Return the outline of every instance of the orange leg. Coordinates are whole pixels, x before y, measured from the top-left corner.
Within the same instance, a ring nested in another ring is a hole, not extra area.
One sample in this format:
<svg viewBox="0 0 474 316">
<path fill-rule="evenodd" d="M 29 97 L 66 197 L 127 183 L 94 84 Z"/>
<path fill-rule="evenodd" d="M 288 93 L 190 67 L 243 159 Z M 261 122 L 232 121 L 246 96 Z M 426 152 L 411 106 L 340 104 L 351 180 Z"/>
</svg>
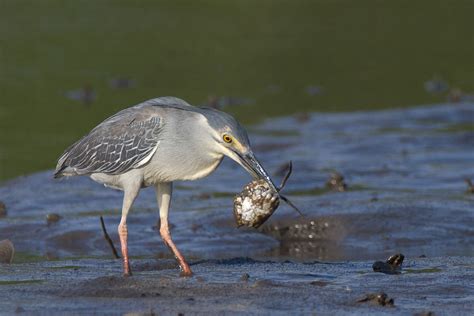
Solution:
<svg viewBox="0 0 474 316">
<path fill-rule="evenodd" d="M 119 226 L 118 227 L 118 231 L 120 239 L 121 245 L 121 249 L 123 260 L 124 277 L 125 276 L 130 276 L 132 275 L 128 254 L 128 249 L 127 242 L 128 232 L 126 223 L 121 222 Z"/>
<path fill-rule="evenodd" d="M 172 185 L 171 181 L 166 183 L 161 183 L 157 184 L 155 188 L 156 190 L 157 200 L 160 212 L 160 234 L 164 242 L 170 249 L 173 253 L 181 269 L 181 276 L 191 276 L 192 272 L 189 266 L 182 255 L 179 251 L 174 243 L 171 238 L 168 222 L 168 213 L 171 199 L 172 191 Z"/>
<path fill-rule="evenodd" d="M 123 261 L 124 276 L 131 276 L 132 274 L 130 267 L 128 252 L 127 239 L 128 235 L 128 231 L 126 222 L 128 213 L 133 203 L 137 196 L 140 189 L 141 185 L 140 183 L 136 183 L 130 182 L 124 189 L 124 196 L 122 210 L 122 215 L 120 223 L 118 227 L 118 233 L 120 238 Z"/>
<path fill-rule="evenodd" d="M 181 276 L 187 277 L 192 276 L 192 272 L 188 264 L 185 259 L 179 251 L 173 241 L 172 241 L 168 226 L 168 224 L 167 220 L 161 219 L 160 232 L 160 234 L 164 242 L 170 249 L 173 253 L 181 269 Z"/>
</svg>

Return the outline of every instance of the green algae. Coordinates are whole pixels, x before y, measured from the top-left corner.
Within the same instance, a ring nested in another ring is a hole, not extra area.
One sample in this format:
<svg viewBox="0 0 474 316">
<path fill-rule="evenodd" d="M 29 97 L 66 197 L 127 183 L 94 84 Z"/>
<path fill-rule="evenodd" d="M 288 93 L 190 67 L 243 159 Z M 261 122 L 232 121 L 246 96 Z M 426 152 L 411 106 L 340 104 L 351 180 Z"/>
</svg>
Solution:
<svg viewBox="0 0 474 316">
<path fill-rule="evenodd" d="M 68 265 L 64 266 L 60 266 L 54 267 L 50 267 L 50 269 L 55 270 L 76 270 L 81 269 L 81 266 L 71 265 Z"/>
<path fill-rule="evenodd" d="M 43 280 L 19 280 L 5 281 L 1 281 L 0 279 L 0 286 L 17 285 L 27 285 L 43 283 L 45 281 Z"/>
<path fill-rule="evenodd" d="M 410 274 L 414 274 L 431 273 L 438 273 L 443 271 L 442 269 L 438 268 L 425 268 L 421 269 L 403 269 L 404 273 Z"/>
<path fill-rule="evenodd" d="M 474 123 L 470 122 L 472 123 L 462 123 L 449 125 L 449 126 L 438 129 L 438 132 L 448 132 L 452 133 L 461 132 L 474 132 Z"/>
</svg>

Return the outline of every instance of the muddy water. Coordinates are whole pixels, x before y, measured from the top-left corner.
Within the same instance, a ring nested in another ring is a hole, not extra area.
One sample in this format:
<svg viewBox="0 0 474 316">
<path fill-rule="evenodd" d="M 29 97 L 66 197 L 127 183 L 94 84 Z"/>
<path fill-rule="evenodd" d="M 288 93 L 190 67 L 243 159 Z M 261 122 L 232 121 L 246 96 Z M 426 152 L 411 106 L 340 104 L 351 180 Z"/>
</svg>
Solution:
<svg viewBox="0 0 474 316">
<path fill-rule="evenodd" d="M 441 275 L 437 287 L 431 288 L 432 293 L 443 296 L 453 285 L 444 273 L 453 273 L 455 278 L 461 278 L 465 267 L 471 279 L 474 262 L 474 195 L 467 193 L 466 178 L 474 178 L 474 104 L 457 104 L 375 112 L 302 115 L 269 120 L 249 130 L 255 152 L 268 171 L 273 172 L 276 183 L 281 179 L 282 164 L 293 159 L 293 174 L 284 192 L 306 214 L 304 219 L 283 204 L 260 230 L 236 228 L 232 212 L 232 198 L 250 179 L 241 168 L 226 160 L 213 175 L 200 181 L 176 183 L 171 212 L 172 234 L 178 246 L 200 271 L 202 266 L 203 278 L 216 278 L 203 283 L 233 283 L 225 275 L 234 268 L 240 273 L 247 262 L 225 265 L 221 273 L 217 259 L 248 257 L 270 263 L 254 271 L 269 282 L 289 282 L 297 288 L 297 280 L 320 280 L 312 274 L 321 273 L 324 283 L 338 274 L 338 282 L 348 282 L 359 273 L 371 272 L 371 260 L 382 260 L 395 253 L 403 253 L 408 260 L 426 256 L 418 265 Z M 116 229 L 120 217 L 121 193 L 101 186 L 86 178 L 75 178 L 53 181 L 51 170 L 6 182 L 0 189 L 0 198 L 7 206 L 7 216 L 0 218 L 0 240 L 8 238 L 15 244 L 16 252 L 13 265 L 0 267 L 0 279 L 6 282 L 45 278 L 30 271 L 49 267 L 59 261 L 59 266 L 79 266 L 72 279 L 78 282 L 104 276 L 99 269 L 81 275 L 88 265 L 106 266 L 112 254 L 100 231 L 99 215 L 103 215 L 112 238 L 118 244 Z M 169 251 L 161 244 L 156 226 L 158 214 L 153 190 L 147 189 L 142 192 L 129 217 L 129 249 L 137 264 L 158 258 L 170 259 Z M 454 308 L 473 300 L 474 292 L 471 286 L 455 281 L 458 294 L 447 306 Z M 333 171 L 341 172 L 348 189 L 344 192 L 334 192 L 324 186 Z M 308 272 L 304 263 L 317 260 L 328 263 L 339 262 L 338 272 L 328 273 L 327 280 L 320 265 Z M 449 271 L 451 257 L 464 256 L 457 272 Z M 174 262 L 170 260 L 168 265 L 159 269 L 168 271 L 162 277 L 175 276 Z M 291 260 L 291 273 L 280 273 L 279 262 Z M 42 284 L 55 295 L 51 272 Z M 374 290 L 381 289 L 388 280 L 374 277 Z M 59 221 L 47 224 L 46 215 L 53 213 L 60 215 Z M 120 263 L 113 260 L 113 274 L 120 272 Z M 244 312 L 247 307 L 239 305 L 228 310 Z M 72 258 L 93 258 L 88 261 L 69 262 Z M 406 303 L 414 307 L 418 303 L 405 296 Z M 441 270 L 430 270 L 432 266 L 444 266 Z M 397 293 L 403 296 L 403 289 L 396 288 Z M 80 284 L 86 288 L 94 283 Z M 16 288 L 25 285 L 9 284 Z M 341 303 L 332 302 L 341 308 Z"/>
</svg>

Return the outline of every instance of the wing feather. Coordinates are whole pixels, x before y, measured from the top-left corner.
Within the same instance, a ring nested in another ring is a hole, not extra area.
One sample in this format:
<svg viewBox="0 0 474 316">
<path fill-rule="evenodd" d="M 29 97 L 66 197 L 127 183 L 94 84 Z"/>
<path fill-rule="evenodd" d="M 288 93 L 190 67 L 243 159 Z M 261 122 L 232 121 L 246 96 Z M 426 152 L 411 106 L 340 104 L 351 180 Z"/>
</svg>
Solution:
<svg viewBox="0 0 474 316">
<path fill-rule="evenodd" d="M 89 174 L 93 173 L 120 174 L 144 165 L 149 161 L 155 152 L 158 146 L 163 125 L 163 120 L 159 115 L 141 112 L 133 108 L 129 108 L 118 113 L 104 121 L 95 128 L 87 135 L 68 148 L 59 159 L 57 164 L 55 176 Z"/>
</svg>

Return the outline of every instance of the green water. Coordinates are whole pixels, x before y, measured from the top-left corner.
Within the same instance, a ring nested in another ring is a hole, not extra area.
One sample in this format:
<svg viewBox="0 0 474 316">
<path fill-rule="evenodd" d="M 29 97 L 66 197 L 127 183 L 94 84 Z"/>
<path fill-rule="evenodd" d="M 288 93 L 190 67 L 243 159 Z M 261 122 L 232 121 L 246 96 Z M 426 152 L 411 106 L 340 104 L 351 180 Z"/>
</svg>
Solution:
<svg viewBox="0 0 474 316">
<path fill-rule="evenodd" d="M 473 1 L 362 1 L 339 0 L 301 1 L 70 1 L 30 1 L 0 0 L 0 180 L 54 167 L 56 159 L 67 146 L 106 117 L 122 108 L 156 96 L 175 95 L 195 104 L 205 103 L 210 95 L 249 98 L 253 103 L 227 108 L 247 125 L 268 116 L 285 115 L 302 111 L 340 111 L 407 106 L 445 101 L 445 95 L 430 95 L 423 88 L 423 83 L 437 74 L 452 86 L 468 92 L 474 90 Z M 65 92 L 86 86 L 94 87 L 98 98 L 89 107 L 65 97 Z M 121 76 L 132 78 L 137 83 L 132 88 L 117 90 L 109 87 L 108 80 Z M 307 86 L 321 86 L 323 94 L 309 95 Z"/>
</svg>

